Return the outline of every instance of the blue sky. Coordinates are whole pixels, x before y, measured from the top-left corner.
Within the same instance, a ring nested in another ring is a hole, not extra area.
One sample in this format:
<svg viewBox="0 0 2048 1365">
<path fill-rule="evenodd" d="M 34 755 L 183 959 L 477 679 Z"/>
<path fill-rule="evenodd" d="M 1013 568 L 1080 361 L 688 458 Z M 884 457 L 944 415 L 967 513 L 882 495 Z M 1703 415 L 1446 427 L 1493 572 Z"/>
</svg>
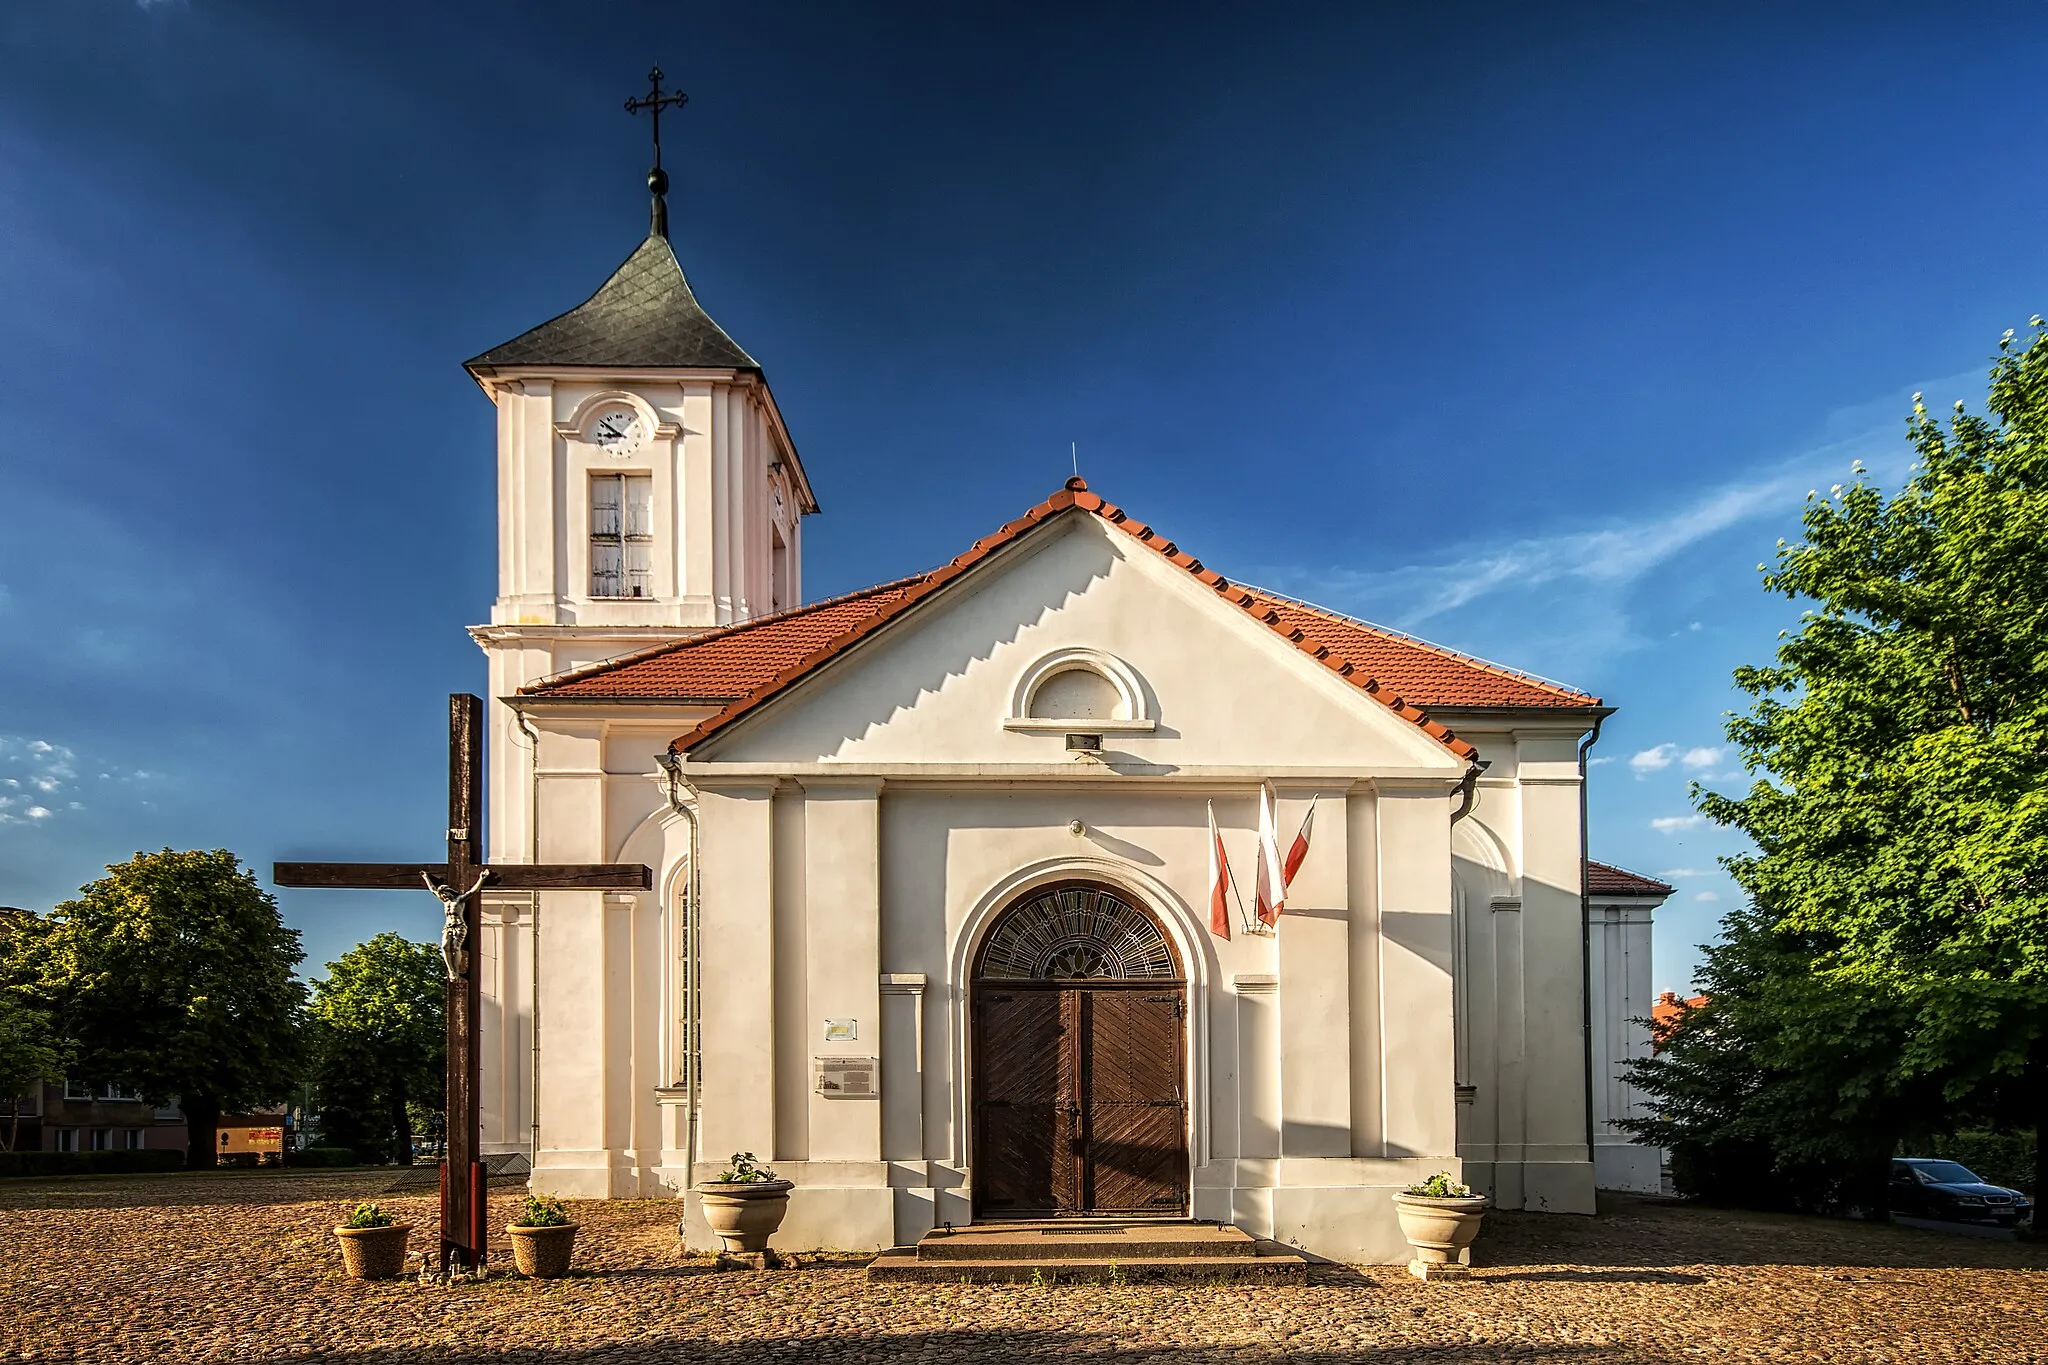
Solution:
<svg viewBox="0 0 2048 1365">
<path fill-rule="evenodd" d="M 817 597 L 937 564 L 1058 486 L 1074 441 L 1091 482 L 1224 571 L 1594 690 L 1621 708 L 1595 753 L 1594 855 L 1677 882 L 1658 929 L 1657 986 L 1681 989 L 1732 890 L 1712 861 L 1736 842 L 1690 817 L 1686 783 L 1738 781 L 1720 738 L 1732 666 L 1764 659 L 1798 608 L 1760 592 L 1754 567 L 1856 457 L 1896 481 L 1909 394 L 1977 403 L 1994 341 L 2048 303 L 2048 195 L 2028 117 L 2048 55 L 2048 11 L 2007 5 L 1077 6 L 282 5 L 218 0 L 18 0 L 0 9 L 0 488 L 0 902 L 43 909 L 136 848 L 225 845 L 246 858 L 430 856 L 442 818 L 443 693 L 482 687 L 482 659 L 461 628 L 485 617 L 493 591 L 492 411 L 459 362 L 586 297 L 645 231 L 645 130 L 619 108 L 658 59 L 692 100 L 665 128 L 676 247 L 710 311 L 764 363 L 826 511 L 806 525 L 806 592 Z M 384 927 L 430 937 L 436 908 L 422 896 L 283 893 L 314 967 Z"/>
</svg>

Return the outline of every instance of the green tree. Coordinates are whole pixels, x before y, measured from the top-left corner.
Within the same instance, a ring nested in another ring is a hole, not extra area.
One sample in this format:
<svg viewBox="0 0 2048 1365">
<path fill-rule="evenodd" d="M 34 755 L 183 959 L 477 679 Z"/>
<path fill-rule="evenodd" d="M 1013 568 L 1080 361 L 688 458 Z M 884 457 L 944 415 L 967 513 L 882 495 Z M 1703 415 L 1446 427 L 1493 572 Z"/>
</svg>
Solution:
<svg viewBox="0 0 2048 1365">
<path fill-rule="evenodd" d="M 314 982 L 310 1015 L 316 1027 L 317 1079 L 321 1092 L 324 1141 L 368 1152 L 386 1147 L 400 1164 L 412 1164 L 413 1107 L 438 1108 L 444 1084 L 445 1032 L 444 968 L 438 945 L 414 943 L 388 931 L 361 944 L 328 966 L 327 978 Z"/>
<path fill-rule="evenodd" d="M 69 1046 L 58 1036 L 48 1013 L 19 989 L 0 984 L 0 1096 L 12 1100 L 47 1082 L 60 1082 L 72 1055 Z M 19 1106 L 10 1102 L 10 1120 L 5 1145 L 8 1150 L 16 1149 L 19 1129 Z"/>
<path fill-rule="evenodd" d="M 1939 1087 L 1930 1078 L 1902 1076 L 1895 1064 L 1913 1020 L 1887 992 L 1819 976 L 1811 968 L 1825 949 L 1809 937 L 1782 929 L 1754 907 L 1741 907 L 1724 918 L 1721 940 L 1705 949 L 1699 984 L 1708 1001 L 1686 1011 L 1649 1058 L 1629 1063 L 1633 1083 L 1658 1099 L 1657 1115 L 1619 1124 L 1645 1141 L 1668 1148 L 1679 1192 L 1713 1201 L 1827 1214 L 1853 1205 L 1882 1215 L 1889 1158 L 1900 1139 L 1917 1142 L 1931 1135 L 1944 1113 Z"/>
<path fill-rule="evenodd" d="M 77 1047 L 94 1078 L 131 1084 L 155 1104 L 177 1099 L 187 1118 L 190 1166 L 214 1166 L 213 1138 L 220 1114 L 285 1098 L 302 1068 L 304 988 L 293 973 L 302 956 L 296 931 L 283 925 L 274 900 L 230 852 L 165 851 L 138 854 L 54 909 L 41 942 L 41 991 L 51 1003 L 58 1027 Z"/>
<path fill-rule="evenodd" d="M 1766 926 L 1808 945 L 1808 975 L 1841 991 L 1881 994 L 1904 1018 L 1891 1074 L 1895 1088 L 1932 1080 L 1953 1105 L 1990 1090 L 2027 1093 L 2036 1130 L 2048 1129 L 2048 327 L 2037 317 L 2030 341 L 2007 335 L 1990 372 L 1988 416 L 1971 416 L 1961 402 L 1943 424 L 1916 398 L 1908 434 L 1918 457 L 1902 490 L 1888 497 L 1859 469 L 1855 484 L 1807 499 L 1801 543 L 1782 546 L 1765 586 L 1814 605 L 1782 639 L 1773 665 L 1737 670 L 1736 683 L 1755 700 L 1727 729 L 1757 781 L 1742 795 L 1697 794 L 1702 812 L 1749 835 L 1756 852 L 1727 861 Z M 2035 1194 L 2048 1194 L 2048 1172 L 2036 1168 Z"/>
</svg>

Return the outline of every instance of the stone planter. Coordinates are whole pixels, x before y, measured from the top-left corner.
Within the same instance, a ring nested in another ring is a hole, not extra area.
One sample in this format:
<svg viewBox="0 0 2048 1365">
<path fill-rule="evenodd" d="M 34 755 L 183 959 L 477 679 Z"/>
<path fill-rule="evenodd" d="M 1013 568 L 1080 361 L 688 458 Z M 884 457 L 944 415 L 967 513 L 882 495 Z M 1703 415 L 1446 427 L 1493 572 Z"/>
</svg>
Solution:
<svg viewBox="0 0 2048 1365">
<path fill-rule="evenodd" d="M 407 1243 L 412 1224 L 395 1224 L 390 1226 L 361 1228 L 335 1227 L 335 1233 L 341 1244 L 346 1275 L 358 1279 L 384 1279 L 404 1274 Z"/>
<path fill-rule="evenodd" d="M 751 1182 L 703 1182 L 695 1186 L 707 1224 L 720 1239 L 727 1253 L 766 1252 L 770 1238 L 779 1228 L 786 1213 L 792 1181 L 777 1179 Z"/>
<path fill-rule="evenodd" d="M 566 1274 L 570 1266 L 574 1237 L 579 1225 L 574 1223 L 546 1226 L 511 1225 L 506 1229 L 512 1245 L 516 1268 L 521 1275 L 532 1278 L 558 1278 Z"/>
<path fill-rule="evenodd" d="M 1469 1278 L 1470 1268 L 1461 1262 L 1461 1254 L 1472 1244 L 1479 1232 L 1483 1215 L 1490 1201 L 1484 1196 L 1434 1197 L 1403 1193 L 1393 1195 L 1402 1232 L 1416 1252 L 1408 1267 L 1410 1273 L 1425 1280 Z"/>
</svg>

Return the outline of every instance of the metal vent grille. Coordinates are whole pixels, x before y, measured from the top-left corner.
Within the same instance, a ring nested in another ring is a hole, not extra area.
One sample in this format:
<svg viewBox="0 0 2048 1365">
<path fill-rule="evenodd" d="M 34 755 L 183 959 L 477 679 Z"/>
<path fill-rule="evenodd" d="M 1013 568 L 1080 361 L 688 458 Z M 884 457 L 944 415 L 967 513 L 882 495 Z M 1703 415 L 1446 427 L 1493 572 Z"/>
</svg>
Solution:
<svg viewBox="0 0 2048 1365">
<path fill-rule="evenodd" d="M 1091 887 L 1065 887 L 1042 893 L 1007 910 L 998 920 L 982 950 L 977 974 L 985 980 L 1173 979 L 1179 975 L 1171 949 L 1158 927 L 1140 910 L 1108 891 Z"/>
</svg>

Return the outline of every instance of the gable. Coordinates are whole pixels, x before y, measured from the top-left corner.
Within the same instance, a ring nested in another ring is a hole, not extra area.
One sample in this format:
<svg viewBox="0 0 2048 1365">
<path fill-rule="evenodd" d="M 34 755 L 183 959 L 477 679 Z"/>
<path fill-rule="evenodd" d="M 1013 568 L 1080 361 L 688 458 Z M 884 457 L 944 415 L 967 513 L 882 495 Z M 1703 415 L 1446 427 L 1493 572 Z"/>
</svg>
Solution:
<svg viewBox="0 0 2048 1365">
<path fill-rule="evenodd" d="M 753 764 L 1046 764 L 1078 761 L 1065 750 L 1065 732 L 1102 729 L 1105 754 L 1118 762 L 1177 767 L 1464 770 L 1465 757 L 1348 682 L 1152 550 L 1093 516 L 1071 516 L 1012 546 L 760 706 L 745 724 L 690 745 L 692 760 Z M 1115 718 L 1031 725 L 1019 716 L 1020 684 L 1049 659 L 1103 656 L 1105 670 L 1126 672 L 1150 727 L 1122 727 Z"/>
<path fill-rule="evenodd" d="M 1431 708 L 1509 712 L 1598 710 L 1599 698 L 1281 595 L 1232 583 L 1117 507 L 1094 495 L 1077 476 L 1059 492 L 934 571 L 768 618 L 703 634 L 563 674 L 521 689 L 523 697 L 542 702 L 606 697 L 637 701 L 723 702 L 723 708 L 670 745 L 673 752 L 701 750 L 707 740 L 759 711 L 942 592 L 954 591 L 978 566 L 1070 515 L 1089 514 L 1176 571 L 1183 584 L 1196 583 L 1464 760 L 1473 759 L 1474 749 L 1428 715 Z"/>
</svg>

